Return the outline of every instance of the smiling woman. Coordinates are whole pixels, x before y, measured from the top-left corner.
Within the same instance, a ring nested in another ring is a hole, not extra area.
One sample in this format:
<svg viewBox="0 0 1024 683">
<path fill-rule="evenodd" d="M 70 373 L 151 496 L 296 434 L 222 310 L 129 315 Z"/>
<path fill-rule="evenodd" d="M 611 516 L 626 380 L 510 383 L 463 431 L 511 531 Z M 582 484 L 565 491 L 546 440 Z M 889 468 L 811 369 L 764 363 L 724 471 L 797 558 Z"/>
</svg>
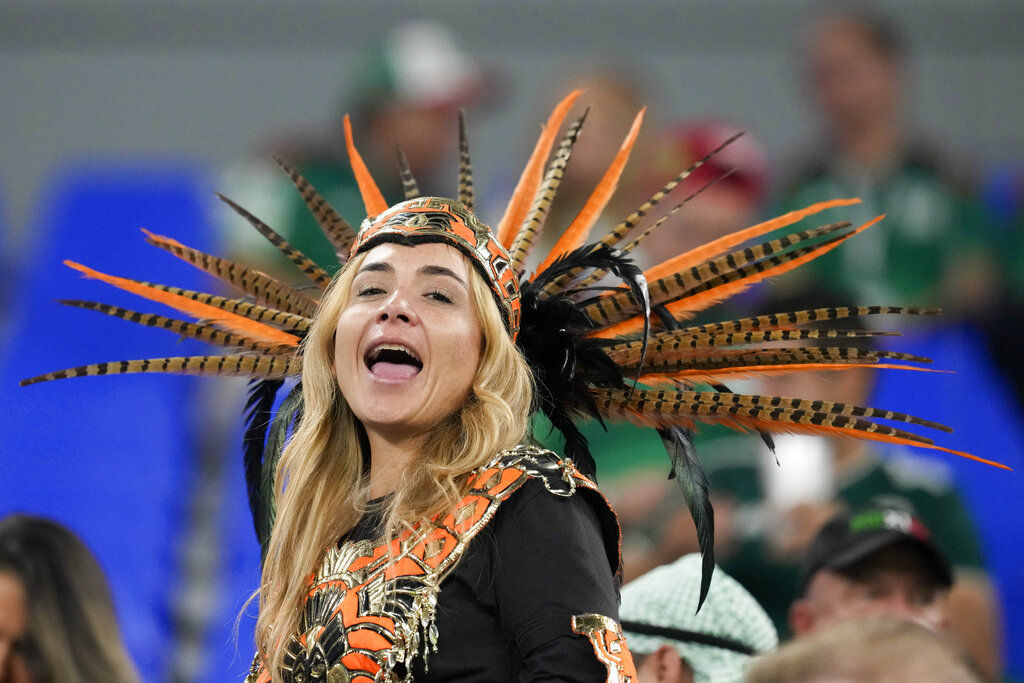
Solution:
<svg viewBox="0 0 1024 683">
<path fill-rule="evenodd" d="M 554 144 L 579 91 L 556 105 L 494 232 L 475 217 L 468 143 L 461 125 L 458 198 L 421 197 L 407 163 L 401 169 L 406 200 L 390 207 L 362 162 L 346 121 L 346 144 L 368 217 L 356 232 L 302 176 L 282 163 L 344 265 L 333 278 L 255 216 L 225 200 L 300 268 L 322 295 L 290 287 L 269 276 L 147 232 L 150 242 L 212 273 L 246 294 L 235 299 L 106 275 L 71 262 L 82 273 L 188 313 L 198 324 L 84 300 L 63 302 L 227 347 L 229 354 L 98 363 L 39 375 L 22 384 L 101 374 L 152 372 L 248 376 L 255 381 L 246 436 L 246 481 L 264 561 L 251 681 L 608 680 L 635 681 L 634 667 L 617 621 L 616 587 L 621 576 L 618 522 L 593 482 L 595 468 L 579 419 L 631 422 L 658 430 L 695 525 L 703 554 L 697 609 L 708 594 L 714 563 L 714 523 L 706 478 L 690 437 L 697 422 L 755 431 L 770 445 L 772 430 L 852 437 L 950 451 L 904 427 L 945 427 L 895 411 L 832 402 L 733 393 L 724 384 L 739 376 L 868 366 L 905 369 L 928 359 L 882 350 L 860 351 L 853 344 L 868 332 L 826 329 L 822 322 L 874 314 L 926 315 L 934 310 L 883 306 L 789 311 L 687 327 L 685 321 L 723 299 L 828 252 L 868 227 L 839 222 L 772 238 L 770 234 L 823 211 L 858 203 L 852 199 L 829 200 L 738 231 L 641 272 L 628 253 L 689 201 L 684 199 L 641 230 L 643 219 L 708 157 L 673 178 L 601 238 L 586 241 L 617 185 L 640 128 L 641 111 L 600 182 L 533 275 L 525 274 L 528 255 L 543 226 L 585 117 L 577 118 Z M 542 413 L 566 440 L 562 456 L 536 446 L 526 429 L 530 411 Z M 300 380 L 275 411 L 275 395 L 287 378 Z M 831 346 L 776 346 L 780 342 L 827 338 Z"/>
<path fill-rule="evenodd" d="M 573 633 L 572 616 L 601 613 L 613 624 L 616 612 L 617 530 L 612 514 L 589 480 L 549 451 L 522 447 L 532 400 L 532 373 L 510 336 L 512 305 L 481 274 L 486 265 L 436 215 L 448 210 L 451 223 L 473 217 L 460 202 L 434 198 L 404 202 L 363 227 L 348 263 L 327 291 L 303 348 L 304 414 L 281 459 L 277 480 L 288 483 L 278 495 L 278 515 L 268 547 L 257 630 L 259 642 L 288 644 L 268 653 L 266 670 L 259 661 L 252 679 L 263 680 L 275 669 L 285 681 L 318 671 L 344 681 L 358 673 L 430 680 L 473 677 L 500 681 L 531 672 L 559 673 L 569 680 L 594 680 L 606 677 L 588 639 Z M 533 548 L 549 560 L 533 563 Z M 308 568 L 320 566 L 311 586 Z M 374 230 L 383 222 L 391 223 L 388 232 Z M 434 220 L 416 220 L 429 210 Z"/>
</svg>

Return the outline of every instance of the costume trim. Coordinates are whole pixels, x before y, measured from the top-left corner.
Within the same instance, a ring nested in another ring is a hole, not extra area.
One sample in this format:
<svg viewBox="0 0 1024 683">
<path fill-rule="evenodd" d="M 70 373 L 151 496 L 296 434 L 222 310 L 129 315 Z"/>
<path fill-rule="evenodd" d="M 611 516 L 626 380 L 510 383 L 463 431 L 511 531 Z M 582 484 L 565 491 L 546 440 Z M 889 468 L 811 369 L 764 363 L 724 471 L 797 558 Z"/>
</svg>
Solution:
<svg viewBox="0 0 1024 683">
<path fill-rule="evenodd" d="M 585 614 L 572 617 L 572 631 L 589 639 L 594 649 L 596 657 L 606 666 L 608 673 L 606 683 L 631 683 L 637 681 L 635 666 L 620 625 L 609 617 L 597 614 Z"/>
<path fill-rule="evenodd" d="M 437 650 L 436 610 L 441 583 L 475 536 L 490 522 L 500 505 L 530 479 L 539 479 L 551 494 L 570 497 L 581 487 L 597 490 L 595 484 L 580 473 L 572 463 L 545 449 L 522 445 L 503 452 L 471 475 L 469 491 L 451 512 L 433 519 L 433 527 L 423 530 L 419 524 L 387 543 L 359 540 L 330 547 L 311 581 L 297 634 L 288 641 L 284 658 L 284 683 L 326 676 L 327 681 L 409 681 L 411 660 L 422 655 L 425 667 L 429 667 L 429 654 Z M 253 683 L 271 680 L 256 660 L 247 682 Z"/>
</svg>

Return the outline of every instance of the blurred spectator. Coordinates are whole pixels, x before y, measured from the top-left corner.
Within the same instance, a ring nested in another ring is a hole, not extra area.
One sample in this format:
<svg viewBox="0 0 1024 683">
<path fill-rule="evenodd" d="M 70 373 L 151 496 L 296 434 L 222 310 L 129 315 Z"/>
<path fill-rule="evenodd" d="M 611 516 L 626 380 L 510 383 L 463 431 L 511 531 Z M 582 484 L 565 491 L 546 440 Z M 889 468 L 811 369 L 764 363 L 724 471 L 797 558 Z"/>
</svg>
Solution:
<svg viewBox="0 0 1024 683">
<path fill-rule="evenodd" d="M 452 195 L 455 187 L 458 152 L 457 110 L 485 98 L 485 76 L 481 66 L 463 52 L 454 34 L 441 24 L 420 20 L 400 24 L 375 46 L 357 74 L 355 86 L 323 130 L 310 129 L 277 136 L 266 144 L 254 160 L 227 170 L 223 193 L 256 214 L 324 268 L 337 268 L 338 262 L 330 245 L 286 175 L 270 159 L 275 154 L 303 175 L 342 216 L 357 228 L 365 216 L 365 209 L 348 161 L 342 124 L 345 113 L 351 116 L 356 145 L 389 204 L 403 199 L 396 150 L 401 147 L 423 194 Z M 236 250 L 246 250 L 246 263 L 264 261 L 263 266 L 284 276 L 294 277 L 294 267 L 266 246 L 260 236 L 241 219 L 228 233 L 229 239 L 236 240 Z"/>
<path fill-rule="evenodd" d="M 789 624 L 798 638 L 839 621 L 884 616 L 912 621 L 933 630 L 946 631 L 956 626 L 954 634 L 989 682 L 998 680 L 1002 670 L 998 624 L 990 589 L 979 584 L 979 579 L 958 577 L 957 598 L 952 597 L 953 577 L 952 570 L 929 530 L 905 501 L 893 498 L 878 498 L 856 512 L 844 512 L 829 520 L 813 540 L 804 558 L 798 598 L 789 609 Z M 965 606 L 964 594 L 970 595 Z"/>
<path fill-rule="evenodd" d="M 15 683 L 90 683 L 96 681 L 126 683 L 140 680 L 122 642 L 108 585 L 101 568 L 88 548 L 67 528 L 46 519 L 24 515 L 11 515 L 0 521 L 0 681 Z"/>
<path fill-rule="evenodd" d="M 880 500 L 854 513 L 841 513 L 825 524 L 811 544 L 805 556 L 801 575 L 800 596 L 790 608 L 789 619 L 794 634 L 799 637 L 841 620 L 874 616 L 891 616 L 913 621 L 933 630 L 944 630 L 948 625 L 948 594 L 953 582 L 951 568 L 933 541 L 931 531 L 899 500 Z"/>
<path fill-rule="evenodd" d="M 801 277 L 817 276 L 817 285 L 847 291 L 859 304 L 936 305 L 962 316 L 980 314 L 991 302 L 996 283 L 987 244 L 990 227 L 971 175 L 939 145 L 920 133 L 907 116 L 907 74 L 904 39 L 888 21 L 866 10 L 848 8 L 825 13 L 810 25 L 802 55 L 810 98 L 821 121 L 821 137 L 783 185 L 783 203 L 786 210 L 837 197 L 859 197 L 865 202 L 845 214 L 857 222 L 885 213 L 885 221 L 799 271 Z"/>
<path fill-rule="evenodd" d="M 794 641 L 754 661 L 744 679 L 745 683 L 904 683 L 912 681 L 935 683 L 981 683 L 982 679 L 965 658 L 956 642 L 916 624 L 896 619 L 869 619 L 840 623 L 800 640 Z"/>
<path fill-rule="evenodd" d="M 637 667 L 638 678 L 645 682 L 738 683 L 752 656 L 770 651 L 778 644 L 777 633 L 771 621 L 754 599 L 742 586 L 716 566 L 705 604 L 697 612 L 702 560 L 700 554 L 688 554 L 670 564 L 659 567 L 636 579 L 623 589 L 620 619 Z"/>
</svg>

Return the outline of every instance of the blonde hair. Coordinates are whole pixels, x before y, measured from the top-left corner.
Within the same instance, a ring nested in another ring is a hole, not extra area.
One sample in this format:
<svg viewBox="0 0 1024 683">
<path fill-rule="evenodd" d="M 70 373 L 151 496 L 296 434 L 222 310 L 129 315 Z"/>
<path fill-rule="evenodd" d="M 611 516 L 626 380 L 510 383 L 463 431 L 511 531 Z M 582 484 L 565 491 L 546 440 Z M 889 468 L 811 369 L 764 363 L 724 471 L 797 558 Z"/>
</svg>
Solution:
<svg viewBox="0 0 1024 683">
<path fill-rule="evenodd" d="M 365 514 L 368 491 L 360 433 L 362 428 L 340 391 L 334 370 L 334 342 L 337 321 L 348 302 L 352 283 L 365 254 L 351 259 L 325 293 L 319 312 L 303 344 L 303 415 L 283 453 L 277 472 L 277 516 L 268 546 L 260 592 L 260 612 L 256 627 L 257 646 L 271 672 L 280 672 L 285 642 L 297 630 L 309 579 L 321 561 L 326 548 L 336 543 Z M 482 329 L 482 345 L 479 365 L 465 404 L 429 434 L 423 455 L 412 463 L 385 509 L 384 538 L 390 538 L 453 507 L 465 493 L 469 473 L 502 451 L 519 443 L 526 433 L 533 392 L 531 370 L 506 331 L 489 286 L 475 268 L 470 267 L 470 297 Z"/>
</svg>

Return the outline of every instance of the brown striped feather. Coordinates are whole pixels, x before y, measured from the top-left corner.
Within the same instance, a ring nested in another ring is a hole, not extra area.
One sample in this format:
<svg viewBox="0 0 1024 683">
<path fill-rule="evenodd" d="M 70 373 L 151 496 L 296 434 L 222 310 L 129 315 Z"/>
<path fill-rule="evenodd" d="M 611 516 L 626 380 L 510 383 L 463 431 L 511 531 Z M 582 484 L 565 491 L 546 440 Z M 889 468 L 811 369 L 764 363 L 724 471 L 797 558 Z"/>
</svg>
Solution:
<svg viewBox="0 0 1024 683">
<path fill-rule="evenodd" d="M 742 133 L 737 133 L 682 172 L 669 181 L 638 208 L 602 238 L 599 242 L 609 247 L 614 247 L 632 231 L 646 215 L 658 205 L 670 192 L 715 155 L 742 135 Z"/>
<path fill-rule="evenodd" d="M 401 147 L 397 147 L 396 152 L 401 181 L 403 188 L 403 196 L 406 201 L 420 197 L 420 191 L 406 155 L 404 151 Z"/>
<path fill-rule="evenodd" d="M 582 246 L 585 242 L 594 224 L 600 216 L 616 189 L 642 125 L 645 109 L 641 109 L 634 119 L 632 125 L 612 162 L 579 212 L 557 241 L 548 255 L 538 268 L 538 272 L 542 272 L 560 257 Z"/>
<path fill-rule="evenodd" d="M 679 425 L 692 428 L 697 423 L 717 423 L 745 431 L 751 429 L 844 436 L 941 450 L 1006 469 L 1005 465 L 980 458 L 971 454 L 936 446 L 929 438 L 848 414 L 792 408 L 772 405 L 772 401 L 802 400 L 707 392 L 627 390 L 594 389 L 592 394 L 596 400 L 600 414 L 606 419 L 624 419 L 641 426 Z"/>
<path fill-rule="evenodd" d="M 331 277 L 311 259 L 289 243 L 286 239 L 261 220 L 239 205 L 220 193 L 215 193 L 217 197 L 244 218 L 280 252 L 294 264 L 311 282 L 324 291 L 331 282 Z"/>
<path fill-rule="evenodd" d="M 140 285 L 180 296 L 242 316 L 251 320 L 273 326 L 280 330 L 300 335 L 307 332 L 312 322 L 310 318 L 281 311 L 263 306 L 241 299 L 231 298 L 165 285 L 152 283 L 144 281 L 135 281 Z"/>
<path fill-rule="evenodd" d="M 249 269 L 232 261 L 220 258 L 186 246 L 168 237 L 157 235 L 143 229 L 149 243 L 165 250 L 237 288 L 264 305 L 293 314 L 312 318 L 320 304 L 301 292 L 261 272 Z"/>
<path fill-rule="evenodd" d="M 296 355 L 288 356 L 262 354 L 258 355 L 240 355 L 173 357 L 100 363 L 66 369 L 41 375 L 20 381 L 20 386 L 26 386 L 42 382 L 76 377 L 144 373 L 167 373 L 200 376 L 243 376 L 255 379 L 281 379 L 301 374 L 301 359 Z"/>
<path fill-rule="evenodd" d="M 474 204 L 474 187 L 471 161 L 469 152 L 468 137 L 466 130 L 466 118 L 465 111 L 460 109 L 458 113 L 459 139 L 458 195 L 457 199 L 472 211 Z"/>
<path fill-rule="evenodd" d="M 532 201 L 542 180 L 544 165 L 564 120 L 580 94 L 581 90 L 574 90 L 555 107 L 548 119 L 522 172 L 504 213 L 495 231 L 498 240 L 506 249 L 510 247 L 517 231 L 524 221 Z"/>
<path fill-rule="evenodd" d="M 831 321 L 869 315 L 938 315 L 942 310 L 935 308 L 879 306 L 860 306 L 858 307 L 826 307 L 781 313 L 767 314 L 691 327 L 678 330 L 678 335 L 725 334 L 738 334 L 757 330 L 764 331 L 788 329 L 817 322 Z"/>
<path fill-rule="evenodd" d="M 679 350 L 674 359 L 654 359 L 649 357 L 643 366 L 644 374 L 678 373 L 687 370 L 723 370 L 731 367 L 752 366 L 772 366 L 788 364 L 829 363 L 876 363 L 882 360 L 892 360 L 906 362 L 930 362 L 927 358 L 904 353 L 885 351 L 863 351 L 855 348 L 839 347 L 804 347 L 800 348 L 710 349 L 697 349 Z M 627 365 L 626 375 L 635 374 L 636 367 Z"/>
<path fill-rule="evenodd" d="M 894 332 L 881 332 L 858 330 L 812 329 L 801 328 L 797 329 L 753 330 L 743 332 L 714 334 L 702 333 L 684 333 L 672 330 L 661 332 L 651 335 L 647 349 L 647 360 L 651 362 L 660 360 L 664 361 L 672 359 L 706 353 L 711 349 L 775 342 L 814 339 L 857 339 L 881 336 L 899 336 Z M 634 365 L 639 361 L 643 343 L 638 340 L 630 340 L 608 347 L 605 353 L 619 365 Z"/>
<path fill-rule="evenodd" d="M 223 347 L 246 351 L 256 351 L 285 354 L 294 354 L 298 343 L 292 345 L 270 344 L 263 340 L 251 339 L 242 335 L 232 333 L 207 324 L 200 324 L 179 320 L 161 315 L 144 313 L 104 303 L 79 300 L 57 300 L 60 304 L 99 312 L 120 319 L 146 326 L 168 330 L 179 336 L 194 339 Z"/>
<path fill-rule="evenodd" d="M 940 373 L 945 371 L 912 365 L 889 363 L 881 363 L 874 361 L 859 362 L 851 361 L 824 361 L 798 364 L 759 364 L 726 366 L 720 368 L 681 370 L 675 373 L 643 374 L 637 379 L 638 383 L 650 386 L 709 384 L 721 383 L 725 380 L 755 379 L 801 371 L 835 371 L 862 368 L 875 370 L 890 369 Z"/>
<path fill-rule="evenodd" d="M 587 113 L 586 111 L 575 120 L 563 137 L 538 190 L 528 213 L 509 250 L 511 266 L 521 275 L 525 267 L 525 262 L 536 241 L 541 235 L 547 213 L 556 195 L 564 174 L 565 169 Z"/>
<path fill-rule="evenodd" d="M 356 232 L 350 223 L 343 218 L 309 182 L 299 173 L 275 155 L 273 160 L 288 174 L 308 209 L 314 217 L 322 231 L 332 245 L 340 263 L 344 263 L 348 259 L 348 254 L 356 237 Z"/>
</svg>

